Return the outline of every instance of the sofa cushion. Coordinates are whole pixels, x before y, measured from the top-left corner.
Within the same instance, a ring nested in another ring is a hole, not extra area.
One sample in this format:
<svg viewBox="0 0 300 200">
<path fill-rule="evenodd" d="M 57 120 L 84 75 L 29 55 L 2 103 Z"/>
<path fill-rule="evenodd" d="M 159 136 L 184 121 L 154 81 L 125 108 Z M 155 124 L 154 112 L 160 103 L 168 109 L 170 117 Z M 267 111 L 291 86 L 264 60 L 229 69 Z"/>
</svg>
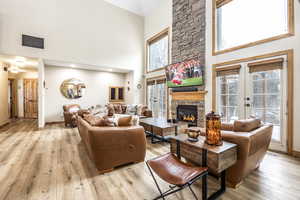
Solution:
<svg viewBox="0 0 300 200">
<path fill-rule="evenodd" d="M 132 116 L 125 116 L 127 117 L 122 117 L 118 118 L 118 126 L 128 126 L 132 125 Z"/>
<path fill-rule="evenodd" d="M 260 127 L 261 123 L 261 120 L 259 119 L 247 119 L 245 120 L 235 120 L 233 126 L 233 130 L 236 132 L 249 132 L 254 130 Z"/>
</svg>

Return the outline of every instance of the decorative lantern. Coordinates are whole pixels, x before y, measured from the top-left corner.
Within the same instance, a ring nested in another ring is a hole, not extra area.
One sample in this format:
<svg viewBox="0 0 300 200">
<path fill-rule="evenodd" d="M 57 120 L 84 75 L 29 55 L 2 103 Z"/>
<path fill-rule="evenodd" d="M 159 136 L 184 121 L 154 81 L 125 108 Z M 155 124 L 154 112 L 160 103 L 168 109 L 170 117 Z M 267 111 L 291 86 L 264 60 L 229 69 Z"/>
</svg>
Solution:
<svg viewBox="0 0 300 200">
<path fill-rule="evenodd" d="M 216 114 L 212 111 L 212 112 L 207 114 L 206 117 L 206 143 L 210 145 L 216 145 L 218 146 L 223 144 L 221 134 L 221 119 L 220 115 Z"/>
</svg>

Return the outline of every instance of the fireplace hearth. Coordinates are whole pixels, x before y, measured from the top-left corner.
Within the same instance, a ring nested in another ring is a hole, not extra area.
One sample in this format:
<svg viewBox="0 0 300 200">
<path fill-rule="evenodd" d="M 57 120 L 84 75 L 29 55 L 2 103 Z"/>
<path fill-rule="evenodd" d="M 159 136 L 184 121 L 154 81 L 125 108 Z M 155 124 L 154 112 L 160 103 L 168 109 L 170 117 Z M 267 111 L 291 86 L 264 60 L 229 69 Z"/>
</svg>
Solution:
<svg viewBox="0 0 300 200">
<path fill-rule="evenodd" d="M 177 120 L 180 121 L 188 122 L 189 126 L 197 126 L 198 114 L 197 110 L 197 106 L 193 105 L 178 105 L 177 108 Z"/>
</svg>

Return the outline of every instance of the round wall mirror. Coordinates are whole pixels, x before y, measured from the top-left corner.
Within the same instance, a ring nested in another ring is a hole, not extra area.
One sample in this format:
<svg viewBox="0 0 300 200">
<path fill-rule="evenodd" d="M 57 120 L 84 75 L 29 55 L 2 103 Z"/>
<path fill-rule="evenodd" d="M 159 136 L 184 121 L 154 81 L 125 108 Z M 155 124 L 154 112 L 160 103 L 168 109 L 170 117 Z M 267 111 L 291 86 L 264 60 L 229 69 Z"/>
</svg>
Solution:
<svg viewBox="0 0 300 200">
<path fill-rule="evenodd" d="M 60 89 L 63 96 L 69 99 L 76 99 L 81 98 L 84 94 L 86 87 L 84 83 L 81 80 L 75 78 L 69 79 L 68 79 L 62 82 Z"/>
</svg>

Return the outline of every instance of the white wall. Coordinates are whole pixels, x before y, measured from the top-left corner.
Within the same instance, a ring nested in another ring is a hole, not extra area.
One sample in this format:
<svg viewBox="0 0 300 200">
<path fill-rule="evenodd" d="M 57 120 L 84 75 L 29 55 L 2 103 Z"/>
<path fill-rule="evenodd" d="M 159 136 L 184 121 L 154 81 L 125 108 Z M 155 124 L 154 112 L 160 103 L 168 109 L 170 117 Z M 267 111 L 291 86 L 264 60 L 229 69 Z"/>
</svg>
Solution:
<svg viewBox="0 0 300 200">
<path fill-rule="evenodd" d="M 109 99 L 109 86 L 125 86 L 126 78 L 125 74 L 118 73 L 114 73 L 95 71 L 67 68 L 61 67 L 45 66 L 45 80 L 46 84 L 45 97 L 45 122 L 52 122 L 63 121 L 62 111 L 63 111 L 62 107 L 66 104 L 73 104 L 73 103 L 81 105 L 82 108 L 87 108 L 98 104 L 103 105 L 107 104 Z M 81 80 L 85 83 L 87 88 L 83 97 L 79 99 L 71 100 L 67 99 L 61 94 L 60 89 L 61 84 L 65 79 L 76 78 Z"/>
<path fill-rule="evenodd" d="M 135 71 L 132 82 L 136 85 L 142 81 L 144 53 L 143 41 L 144 41 L 144 18 L 130 12 L 112 5 L 102 0 L 51 0 L 47 1 L 33 0 L 19 1 L 21 0 L 0 0 L 0 53 L 11 55 L 15 55 L 38 58 L 45 60 L 64 62 L 103 67 L 125 69 Z M 43 50 L 21 46 L 21 34 L 26 34 L 45 38 L 45 49 Z M 143 96 L 138 93 L 134 93 L 136 103 L 143 101 Z"/>
<path fill-rule="evenodd" d="M 12 55 L 19 55 L 31 57 L 62 61 L 68 61 L 78 63 L 100 66 L 105 66 L 132 69 L 141 67 L 143 60 L 143 18 L 120 8 L 114 6 L 102 0 L 50 0 L 46 1 L 34 0 L 28 0 L 24 1 L 16 0 L 0 0 L 0 52 Z M 45 38 L 45 49 L 41 50 L 21 46 L 21 35 L 22 33 Z"/>
<path fill-rule="evenodd" d="M 300 80 L 297 76 L 297 74 L 300 74 L 300 67 L 299 69 L 300 61 L 300 22 L 300 4 L 298 0 L 294 1 L 295 7 L 295 36 L 271 42 L 247 48 L 216 56 L 212 56 L 212 1 L 206 1 L 206 10 L 207 8 L 206 17 L 206 23 L 207 27 L 206 32 L 206 67 L 207 65 L 206 74 L 206 79 L 207 83 L 206 85 L 208 92 L 206 99 L 206 111 L 211 110 L 211 101 L 212 97 L 211 90 L 211 68 L 212 64 L 219 63 L 227 61 L 250 57 L 265 54 L 275 52 L 283 50 L 294 49 L 294 109 L 294 151 L 300 151 L 300 127 L 297 125 L 300 120 L 300 113 L 296 111 L 300 109 Z"/>
<path fill-rule="evenodd" d="M 45 68 L 44 61 L 41 59 L 39 59 L 38 62 L 38 74 L 39 78 L 38 83 L 38 95 L 39 93 L 38 100 L 38 124 L 39 128 L 40 128 L 44 127 L 45 123 L 45 90 L 44 86 L 45 80 Z"/>
</svg>

